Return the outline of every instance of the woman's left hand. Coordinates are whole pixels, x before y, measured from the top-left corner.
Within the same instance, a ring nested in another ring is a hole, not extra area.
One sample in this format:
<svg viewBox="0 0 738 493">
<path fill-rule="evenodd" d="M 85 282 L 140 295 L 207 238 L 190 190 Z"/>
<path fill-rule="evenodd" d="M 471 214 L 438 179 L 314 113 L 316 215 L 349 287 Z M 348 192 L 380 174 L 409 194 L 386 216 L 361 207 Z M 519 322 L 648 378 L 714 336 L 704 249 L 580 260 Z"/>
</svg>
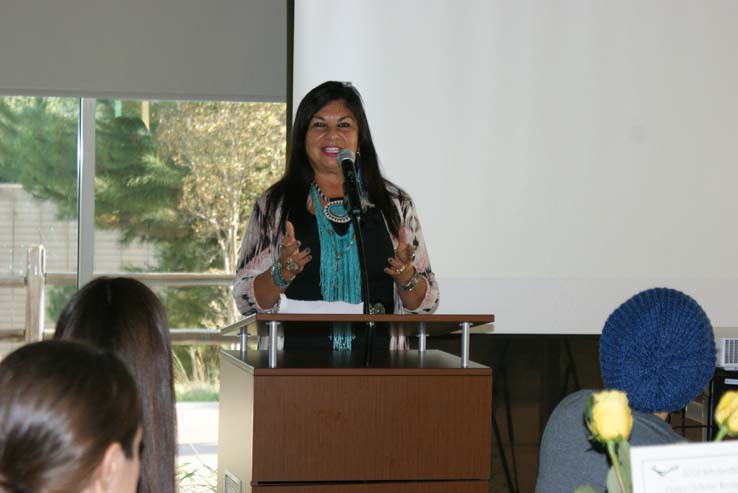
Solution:
<svg viewBox="0 0 738 493">
<path fill-rule="evenodd" d="M 415 248 L 406 243 L 406 239 L 405 228 L 401 227 L 398 236 L 399 243 L 393 258 L 388 258 L 388 266 L 384 270 L 394 281 L 401 285 L 407 284 L 415 273 L 415 269 L 412 263 L 415 257 Z"/>
</svg>

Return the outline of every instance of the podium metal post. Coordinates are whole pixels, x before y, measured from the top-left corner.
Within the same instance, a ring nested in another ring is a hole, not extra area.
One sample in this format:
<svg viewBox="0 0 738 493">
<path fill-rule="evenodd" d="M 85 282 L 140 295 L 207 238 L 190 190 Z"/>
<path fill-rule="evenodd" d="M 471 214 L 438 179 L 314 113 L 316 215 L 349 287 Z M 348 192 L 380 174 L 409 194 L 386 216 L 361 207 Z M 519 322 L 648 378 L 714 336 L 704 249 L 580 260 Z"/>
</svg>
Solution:
<svg viewBox="0 0 738 493">
<path fill-rule="evenodd" d="M 277 337 L 279 322 L 275 321 L 269 321 L 269 347 L 268 362 L 270 368 L 276 368 L 277 364 L 277 347 L 278 341 Z"/>
<path fill-rule="evenodd" d="M 469 348 L 470 342 L 469 335 L 469 331 L 471 324 L 468 322 L 464 322 L 460 324 L 462 329 L 462 336 L 461 359 L 461 364 L 462 368 L 467 368 L 469 363 Z"/>
</svg>

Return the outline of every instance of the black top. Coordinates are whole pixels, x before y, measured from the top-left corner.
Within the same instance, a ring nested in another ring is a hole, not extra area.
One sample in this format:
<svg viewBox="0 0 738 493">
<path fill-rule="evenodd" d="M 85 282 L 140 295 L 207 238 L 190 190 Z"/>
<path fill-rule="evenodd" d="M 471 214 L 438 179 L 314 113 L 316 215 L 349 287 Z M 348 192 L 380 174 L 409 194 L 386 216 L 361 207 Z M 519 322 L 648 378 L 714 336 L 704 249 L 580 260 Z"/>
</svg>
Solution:
<svg viewBox="0 0 738 493">
<path fill-rule="evenodd" d="M 388 265 L 387 259 L 394 256 L 394 248 L 380 211 L 374 207 L 370 207 L 362 217 L 362 230 L 366 257 L 366 261 L 371 299 L 372 304 L 379 302 L 384 305 L 386 313 L 394 313 L 394 291 L 392 278 L 383 271 Z M 317 221 L 314 215 L 305 209 L 301 209 L 297 214 L 293 212 L 290 219 L 295 229 L 295 238 L 301 242 L 301 249 L 310 248 L 312 259 L 290 285 L 285 294 L 289 299 L 314 301 L 323 299 L 320 287 L 320 245 Z M 345 235 L 350 223 L 338 224 L 330 222 L 338 235 Z"/>
</svg>

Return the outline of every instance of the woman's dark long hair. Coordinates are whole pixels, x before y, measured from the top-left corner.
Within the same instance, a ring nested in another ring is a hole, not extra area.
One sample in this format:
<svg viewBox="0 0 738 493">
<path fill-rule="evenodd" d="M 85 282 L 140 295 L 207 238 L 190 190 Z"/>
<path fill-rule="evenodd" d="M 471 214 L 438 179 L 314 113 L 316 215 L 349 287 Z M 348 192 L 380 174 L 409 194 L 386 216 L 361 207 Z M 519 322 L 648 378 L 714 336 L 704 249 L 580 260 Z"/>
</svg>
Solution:
<svg viewBox="0 0 738 493">
<path fill-rule="evenodd" d="M 6 357 L 0 364 L 0 493 L 34 492 L 71 493 L 80 491 L 88 486 L 110 445 L 119 443 L 126 457 L 133 458 L 136 434 L 143 420 L 135 383 L 123 363 L 112 354 L 78 343 L 67 341 L 44 341 L 23 346 Z"/>
<path fill-rule="evenodd" d="M 358 148 L 357 165 L 360 169 L 361 179 L 370 201 L 378 207 L 387 221 L 391 234 L 397 238 L 400 225 L 400 217 L 392 202 L 390 194 L 387 190 L 386 182 L 381 173 L 378 158 L 373 142 L 368 122 L 360 94 L 350 83 L 329 81 L 321 84 L 310 91 L 299 104 L 294 121 L 286 170 L 282 178 L 269 189 L 268 193 L 266 217 L 273 217 L 280 205 L 282 214 L 279 227 L 282 231 L 291 211 L 305 207 L 310 184 L 314 178 L 314 172 L 309 162 L 306 150 L 305 141 L 310 122 L 314 115 L 327 104 L 333 101 L 343 101 L 356 118 L 358 126 Z"/>
<path fill-rule="evenodd" d="M 122 359 L 134 377 L 141 396 L 143 412 L 143 442 L 145 447 L 141 460 L 141 472 L 138 493 L 173 493 L 175 489 L 175 460 L 176 446 L 175 399 L 173 383 L 172 355 L 165 309 L 156 295 L 141 282 L 128 278 L 108 278 L 102 277 L 94 280 L 81 288 L 66 305 L 58 319 L 54 337 L 58 339 L 70 339 L 84 342 L 112 352 Z"/>
</svg>

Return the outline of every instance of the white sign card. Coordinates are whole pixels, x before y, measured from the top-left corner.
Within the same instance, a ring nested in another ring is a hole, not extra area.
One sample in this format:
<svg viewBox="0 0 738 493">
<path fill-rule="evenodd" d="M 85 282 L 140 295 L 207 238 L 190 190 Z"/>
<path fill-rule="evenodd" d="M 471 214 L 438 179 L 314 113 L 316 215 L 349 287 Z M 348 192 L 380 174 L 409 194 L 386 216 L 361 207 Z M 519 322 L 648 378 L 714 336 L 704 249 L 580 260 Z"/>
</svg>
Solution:
<svg viewBox="0 0 738 493">
<path fill-rule="evenodd" d="M 631 464 L 633 479 L 633 493 L 738 493 L 738 441 L 730 441 L 696 443 L 655 446 L 640 446 L 631 448 Z"/>
<path fill-rule="evenodd" d="M 280 298 L 279 313 L 315 314 L 363 314 L 363 303 L 354 304 L 340 301 L 326 302 L 328 301 L 307 301 L 290 299 L 281 293 Z"/>
</svg>

